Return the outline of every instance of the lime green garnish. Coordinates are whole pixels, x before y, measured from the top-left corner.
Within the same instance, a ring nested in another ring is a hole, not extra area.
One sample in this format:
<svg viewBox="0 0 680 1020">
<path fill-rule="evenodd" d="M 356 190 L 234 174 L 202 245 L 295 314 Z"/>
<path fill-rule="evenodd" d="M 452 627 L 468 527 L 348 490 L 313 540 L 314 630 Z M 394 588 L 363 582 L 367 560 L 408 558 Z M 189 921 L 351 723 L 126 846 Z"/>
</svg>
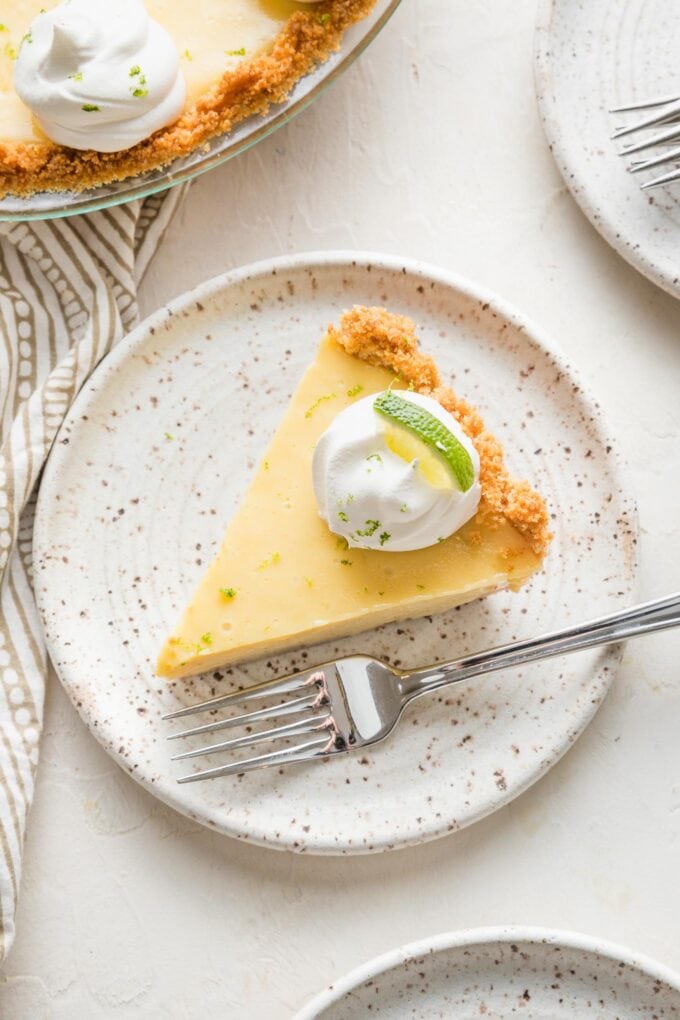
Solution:
<svg viewBox="0 0 680 1020">
<path fill-rule="evenodd" d="M 191 52 L 187 49 L 185 49 L 182 54 L 182 57 L 190 61 L 194 60 L 193 59 Z"/>
<path fill-rule="evenodd" d="M 419 469 L 428 482 L 436 488 L 449 489 L 456 487 L 465 492 L 471 488 L 475 480 L 474 466 L 467 450 L 445 425 L 426 409 L 391 391 L 386 391 L 377 397 L 374 403 L 374 410 L 387 420 L 386 441 L 389 448 L 408 463 L 417 460 Z"/>
<path fill-rule="evenodd" d="M 225 51 L 228 56 L 246 56 L 246 50 L 244 46 L 240 48 L 235 50 L 231 50 Z"/>
<path fill-rule="evenodd" d="M 76 73 L 69 75 L 68 78 L 76 82 L 80 82 L 83 80 L 83 76 L 82 72 L 76 72 Z"/>
<path fill-rule="evenodd" d="M 340 520 L 344 522 L 348 522 L 348 515 L 343 511 L 339 511 L 338 510 L 337 515 Z"/>
<path fill-rule="evenodd" d="M 219 593 L 225 598 L 230 600 L 236 597 L 236 589 L 229 587 L 223 587 L 219 589 Z"/>
<path fill-rule="evenodd" d="M 130 89 L 134 98 L 142 98 L 148 95 L 147 80 L 139 65 L 135 65 L 129 69 L 129 77 L 137 78 L 138 80 L 134 88 Z"/>
<path fill-rule="evenodd" d="M 9 31 L 6 25 L 4 24 L 0 24 L 0 32 L 7 32 Z"/>
<path fill-rule="evenodd" d="M 330 400 L 335 399 L 336 395 L 335 393 L 330 393 L 332 394 L 323 395 L 318 398 L 310 407 L 305 414 L 305 418 L 307 419 L 311 418 L 315 410 L 323 403 Z"/>
<path fill-rule="evenodd" d="M 318 15 L 318 20 L 320 24 L 325 26 L 330 20 L 330 13 L 322 13 Z"/>
<path fill-rule="evenodd" d="M 99 112 L 100 108 L 98 105 L 92 104 L 84 104 L 81 109 L 86 112 Z"/>
<path fill-rule="evenodd" d="M 201 637 L 201 641 L 204 646 L 211 646 L 213 639 L 212 632 L 205 632 Z"/>
<path fill-rule="evenodd" d="M 347 559 L 341 559 L 340 561 L 341 565 L 346 566 L 351 566 L 353 562 Z"/>
<path fill-rule="evenodd" d="M 353 398 L 363 391 L 363 386 L 360 384 L 358 384 L 347 390 L 347 395 L 349 398 Z"/>
<path fill-rule="evenodd" d="M 258 569 L 262 570 L 279 563 L 281 559 L 281 556 L 279 552 L 274 552 L 271 556 L 261 562 Z"/>
<path fill-rule="evenodd" d="M 361 537 L 371 537 L 375 532 L 381 526 L 379 521 L 369 519 L 365 521 L 366 527 L 361 530 L 357 530 L 356 534 Z"/>
<path fill-rule="evenodd" d="M 174 437 L 172 433 L 166 431 L 164 434 L 165 439 L 169 441 L 175 440 L 174 439 Z"/>
</svg>

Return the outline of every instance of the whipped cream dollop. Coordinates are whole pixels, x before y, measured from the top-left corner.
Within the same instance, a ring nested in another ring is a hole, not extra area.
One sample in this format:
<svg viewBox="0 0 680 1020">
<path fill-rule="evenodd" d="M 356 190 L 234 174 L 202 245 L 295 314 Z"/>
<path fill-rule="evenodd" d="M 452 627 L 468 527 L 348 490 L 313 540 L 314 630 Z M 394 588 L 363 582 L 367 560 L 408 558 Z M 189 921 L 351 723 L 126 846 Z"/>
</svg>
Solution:
<svg viewBox="0 0 680 1020">
<path fill-rule="evenodd" d="M 475 514 L 480 500 L 479 457 L 471 441 L 454 417 L 434 399 L 415 392 L 399 391 L 399 395 L 424 408 L 444 424 L 469 453 L 474 469 L 474 483 L 467 491 L 438 489 L 431 485 L 419 470 L 417 460 L 408 463 L 388 447 L 382 420 L 374 409 L 375 394 L 357 401 L 338 414 L 316 445 L 313 458 L 313 483 L 320 514 L 332 531 L 346 539 L 350 547 L 400 552 L 428 547 L 451 535 Z"/>
<path fill-rule="evenodd" d="M 77 149 L 113 152 L 128 149 L 178 118 L 184 106 L 186 88 L 174 42 L 165 29 L 149 17 L 142 0 L 66 0 L 61 5 L 36 17 L 24 39 L 15 64 L 14 83 L 18 95 L 30 109 L 44 133 L 54 142 Z"/>
</svg>

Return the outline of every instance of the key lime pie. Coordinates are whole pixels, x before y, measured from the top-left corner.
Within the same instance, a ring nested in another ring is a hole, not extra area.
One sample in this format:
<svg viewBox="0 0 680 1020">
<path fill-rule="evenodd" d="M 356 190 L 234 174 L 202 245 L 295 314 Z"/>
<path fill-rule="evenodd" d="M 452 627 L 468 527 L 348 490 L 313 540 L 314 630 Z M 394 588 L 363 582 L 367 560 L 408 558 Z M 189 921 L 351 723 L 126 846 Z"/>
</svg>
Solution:
<svg viewBox="0 0 680 1020">
<path fill-rule="evenodd" d="M 500 444 L 487 430 L 478 412 L 445 385 L 432 359 L 419 351 L 413 321 L 380 308 L 354 307 L 328 332 L 300 383 L 226 534 L 219 554 L 206 573 L 178 625 L 162 649 L 157 666 L 160 676 L 178 677 L 358 632 L 389 622 L 440 612 L 502 588 L 517 589 L 540 567 L 551 538 L 545 500 L 526 482 L 509 477 Z"/>
<path fill-rule="evenodd" d="M 26 195 L 41 190 L 80 190 L 154 169 L 189 153 L 251 114 L 265 112 L 271 104 L 283 101 L 297 81 L 338 47 L 346 29 L 368 13 L 376 0 L 299 0 L 62 0 L 4 0 L 0 6 L 0 197 L 8 193 Z"/>
</svg>

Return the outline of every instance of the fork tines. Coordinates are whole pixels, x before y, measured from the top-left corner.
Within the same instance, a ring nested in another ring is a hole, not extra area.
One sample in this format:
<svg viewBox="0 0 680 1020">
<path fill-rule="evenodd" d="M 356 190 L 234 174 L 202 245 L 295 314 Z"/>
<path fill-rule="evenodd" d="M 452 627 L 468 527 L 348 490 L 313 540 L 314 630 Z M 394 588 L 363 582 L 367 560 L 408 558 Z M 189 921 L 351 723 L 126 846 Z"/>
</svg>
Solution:
<svg viewBox="0 0 680 1020">
<path fill-rule="evenodd" d="M 637 135 L 642 137 L 625 146 L 618 154 L 627 157 L 652 149 L 660 149 L 659 154 L 645 159 L 632 161 L 628 168 L 631 173 L 639 173 L 667 164 L 673 169 L 668 169 L 664 174 L 645 181 L 640 185 L 643 191 L 680 180 L 680 96 L 674 95 L 636 102 L 614 108 L 611 113 L 628 113 L 650 109 L 652 112 L 630 124 L 622 126 L 615 131 L 611 138 L 616 139 Z"/>
<path fill-rule="evenodd" d="M 186 775 L 178 779 L 179 784 L 238 773 L 268 766 L 306 761 L 331 753 L 335 749 L 336 733 L 328 698 L 328 674 L 334 667 L 330 664 L 255 685 L 247 690 L 233 692 L 165 715 L 163 719 L 172 720 L 199 713 L 211 713 L 213 717 L 208 722 L 169 735 L 169 739 L 179 739 L 239 727 L 245 731 L 239 736 L 191 749 L 174 756 L 173 760 L 181 760 L 218 753 L 226 753 L 243 748 L 307 737 L 311 739 L 289 745 L 284 744 L 273 751 Z M 217 718 L 216 710 L 238 705 L 242 710 L 239 715 Z M 262 729 L 253 729 L 253 724 L 274 724 Z M 261 707 L 264 700 L 271 703 Z"/>
</svg>

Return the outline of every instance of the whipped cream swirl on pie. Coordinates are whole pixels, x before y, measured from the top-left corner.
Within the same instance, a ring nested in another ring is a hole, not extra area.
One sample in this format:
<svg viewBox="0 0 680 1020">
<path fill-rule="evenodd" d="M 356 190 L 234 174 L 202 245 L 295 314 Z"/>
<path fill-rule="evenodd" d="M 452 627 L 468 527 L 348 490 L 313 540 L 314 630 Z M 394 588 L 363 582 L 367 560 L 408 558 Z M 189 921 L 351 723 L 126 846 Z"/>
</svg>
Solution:
<svg viewBox="0 0 680 1020">
<path fill-rule="evenodd" d="M 164 28 L 149 16 L 141 0 L 66 0 L 62 4 L 36 18 L 24 38 L 15 64 L 14 85 L 21 99 L 31 110 L 44 133 L 54 142 L 77 149 L 113 152 L 128 149 L 178 118 L 184 106 L 186 89 L 174 43 Z"/>
<path fill-rule="evenodd" d="M 467 450 L 472 461 L 475 479 L 473 485 L 464 493 L 457 488 L 443 489 L 431 485 L 419 470 L 417 460 L 407 462 L 387 446 L 383 424 L 374 409 L 375 394 L 359 400 L 339 413 L 317 443 L 313 458 L 313 483 L 320 514 L 333 532 L 345 538 L 350 547 L 399 552 L 415 550 L 431 546 L 453 534 L 475 514 L 480 500 L 479 457 L 471 441 L 454 417 L 435 399 L 415 392 L 399 394 L 427 410 L 443 424 Z"/>
</svg>

